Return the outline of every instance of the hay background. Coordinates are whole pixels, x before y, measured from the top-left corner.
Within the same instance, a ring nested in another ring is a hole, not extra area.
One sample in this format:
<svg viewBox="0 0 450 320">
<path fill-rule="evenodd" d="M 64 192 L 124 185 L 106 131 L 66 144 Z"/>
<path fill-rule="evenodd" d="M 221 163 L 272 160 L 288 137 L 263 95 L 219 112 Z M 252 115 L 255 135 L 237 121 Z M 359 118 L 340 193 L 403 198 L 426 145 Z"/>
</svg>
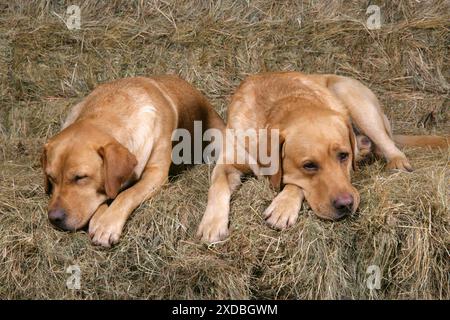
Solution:
<svg viewBox="0 0 450 320">
<path fill-rule="evenodd" d="M 85 233 L 65 233 L 54 230 L 47 221 L 39 158 L 42 144 L 56 132 L 68 109 L 101 82 L 127 76 L 173 73 L 180 75 L 203 91 L 223 116 L 234 89 L 247 74 L 272 70 L 295 70 L 336 73 L 354 77 L 369 85 L 379 97 L 398 133 L 449 133 L 449 2 L 437 0 L 423 1 L 167 1 L 13 1 L 0 1 L 0 298 L 94 299 L 99 298 L 188 298 L 199 299 L 226 298 L 327 299 L 332 298 L 449 299 L 449 152 L 443 151 L 405 150 L 416 170 L 413 174 L 385 172 L 382 161 L 363 167 L 356 173 L 354 181 L 363 196 L 359 215 L 338 223 L 319 221 L 307 208 L 303 208 L 297 224 L 285 232 L 273 231 L 264 225 L 261 214 L 274 196 L 266 181 L 249 178 L 233 197 L 231 218 L 232 236 L 223 244 L 209 249 L 195 241 L 194 233 L 205 208 L 210 167 L 199 166 L 180 175 L 151 200 L 144 203 L 127 223 L 121 243 L 109 251 L 91 246 Z M 69 31 L 61 20 L 68 5 L 78 3 L 82 8 L 82 30 Z M 368 31 L 364 25 L 368 4 L 380 4 L 383 22 L 381 30 Z M 381 290 L 369 291 L 366 287 L 366 268 L 373 264 L 379 265 L 383 275 Z M 81 290 L 66 289 L 66 267 L 77 263 L 81 269 Z M 431 121 L 422 121 L 431 114 Z"/>
</svg>

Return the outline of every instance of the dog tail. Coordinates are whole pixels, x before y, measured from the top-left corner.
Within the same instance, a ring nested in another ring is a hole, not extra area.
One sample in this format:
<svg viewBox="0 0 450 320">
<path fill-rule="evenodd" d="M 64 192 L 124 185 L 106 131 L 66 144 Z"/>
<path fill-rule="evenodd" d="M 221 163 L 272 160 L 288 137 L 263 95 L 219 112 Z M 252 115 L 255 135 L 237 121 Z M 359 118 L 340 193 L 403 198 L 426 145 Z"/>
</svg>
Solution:
<svg viewBox="0 0 450 320">
<path fill-rule="evenodd" d="M 444 149 L 450 147 L 450 136 L 446 137 L 442 136 L 437 136 L 415 135 L 394 135 L 393 137 L 396 144 L 402 147 L 405 146 L 427 147 Z"/>
</svg>

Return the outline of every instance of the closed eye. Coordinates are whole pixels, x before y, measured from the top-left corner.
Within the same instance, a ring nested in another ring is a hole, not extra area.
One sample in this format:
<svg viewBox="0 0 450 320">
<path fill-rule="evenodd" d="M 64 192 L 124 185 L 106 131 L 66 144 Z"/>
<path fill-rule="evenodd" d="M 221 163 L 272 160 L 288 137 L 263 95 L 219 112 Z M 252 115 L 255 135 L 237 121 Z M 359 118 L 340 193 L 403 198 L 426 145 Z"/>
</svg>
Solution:
<svg viewBox="0 0 450 320">
<path fill-rule="evenodd" d="M 45 189 L 47 195 L 51 196 L 53 193 L 54 186 L 55 184 L 55 180 L 53 176 L 47 175 L 47 183 Z"/>
<path fill-rule="evenodd" d="M 75 182 L 79 182 L 86 179 L 87 178 L 89 177 L 86 175 L 76 175 L 75 177 L 74 175 L 73 181 Z"/>
<path fill-rule="evenodd" d="M 47 174 L 48 179 L 51 184 L 55 184 L 56 179 L 52 176 L 48 175 Z"/>
</svg>

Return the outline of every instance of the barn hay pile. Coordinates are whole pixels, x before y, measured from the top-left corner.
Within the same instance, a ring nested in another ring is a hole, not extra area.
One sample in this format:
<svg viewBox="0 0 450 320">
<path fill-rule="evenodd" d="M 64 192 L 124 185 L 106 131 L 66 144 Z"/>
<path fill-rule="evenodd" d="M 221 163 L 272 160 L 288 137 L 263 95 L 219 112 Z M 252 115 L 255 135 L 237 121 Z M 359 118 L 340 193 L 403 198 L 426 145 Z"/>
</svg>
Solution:
<svg viewBox="0 0 450 320">
<path fill-rule="evenodd" d="M 423 134 L 449 134 L 449 2 L 444 0 L 354 1 L 118 1 L 11 1 L 0 3 L 0 298 L 96 299 L 107 298 L 278 299 L 449 299 L 449 152 L 407 148 L 406 153 L 416 170 L 411 174 L 386 172 L 381 161 L 360 168 L 353 179 L 363 198 L 358 215 L 336 224 L 318 220 L 307 207 L 303 207 L 297 225 L 279 233 L 263 225 L 262 213 L 275 195 L 266 181 L 248 178 L 232 198 L 231 237 L 221 245 L 206 247 L 195 239 L 195 231 L 205 208 L 210 166 L 198 166 L 177 176 L 155 197 L 141 206 L 128 222 L 119 245 L 107 250 L 91 246 L 85 233 L 63 233 L 55 230 L 48 224 L 39 159 L 42 144 L 57 131 L 69 108 L 101 82 L 128 76 L 176 73 L 200 88 L 223 117 L 234 89 L 246 75 L 263 71 L 288 70 L 335 73 L 355 77 L 371 87 L 380 99 L 397 132 Z M 69 30 L 64 24 L 67 6 L 78 3 L 81 9 L 81 30 Z M 382 29 L 368 30 L 366 10 L 371 3 L 380 5 Z M 66 287 L 67 267 L 78 264 L 81 272 L 81 289 L 72 291 Z M 380 290 L 368 290 L 366 269 L 372 265 L 379 266 L 382 277 Z"/>
</svg>

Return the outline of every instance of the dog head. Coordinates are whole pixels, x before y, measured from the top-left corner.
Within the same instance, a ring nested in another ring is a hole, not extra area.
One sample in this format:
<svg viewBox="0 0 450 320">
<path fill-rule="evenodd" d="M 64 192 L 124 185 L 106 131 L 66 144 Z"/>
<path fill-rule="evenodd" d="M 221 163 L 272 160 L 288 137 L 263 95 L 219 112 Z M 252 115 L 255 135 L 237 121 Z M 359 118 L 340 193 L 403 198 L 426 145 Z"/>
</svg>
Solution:
<svg viewBox="0 0 450 320">
<path fill-rule="evenodd" d="M 44 147 L 42 155 L 42 164 L 44 172 L 44 184 L 46 193 L 50 196 L 48 208 L 48 217 L 52 224 L 64 230 L 76 230 L 85 226 L 98 207 L 108 199 L 115 199 L 123 183 L 130 178 L 137 163 L 136 158 L 122 145 L 110 136 L 91 126 L 79 124 L 73 124 L 52 138 Z"/>
<path fill-rule="evenodd" d="M 330 220 L 337 220 L 356 211 L 359 204 L 359 192 L 352 186 L 350 173 L 355 164 L 357 149 L 354 133 L 348 119 L 337 113 L 320 107 L 315 107 L 314 110 L 310 109 L 302 110 L 298 116 L 292 114 L 280 121 L 284 124 L 279 125 L 281 145 L 280 150 L 281 164 L 277 179 L 272 179 L 272 184 L 276 187 L 282 183 L 296 185 L 302 189 L 306 199 L 312 209 L 319 217 Z"/>
</svg>

